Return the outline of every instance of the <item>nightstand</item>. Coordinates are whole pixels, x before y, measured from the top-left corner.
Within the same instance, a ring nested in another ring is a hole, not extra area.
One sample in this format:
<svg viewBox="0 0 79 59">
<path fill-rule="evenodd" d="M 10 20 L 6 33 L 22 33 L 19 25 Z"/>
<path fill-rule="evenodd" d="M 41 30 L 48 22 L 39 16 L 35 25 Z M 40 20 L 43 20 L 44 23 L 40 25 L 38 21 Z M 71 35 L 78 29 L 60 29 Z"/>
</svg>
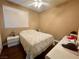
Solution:
<svg viewBox="0 0 79 59">
<path fill-rule="evenodd" d="M 8 47 L 10 47 L 15 46 L 19 44 L 19 35 L 15 35 L 17 36 L 11 36 L 7 37 L 7 41 Z"/>
</svg>

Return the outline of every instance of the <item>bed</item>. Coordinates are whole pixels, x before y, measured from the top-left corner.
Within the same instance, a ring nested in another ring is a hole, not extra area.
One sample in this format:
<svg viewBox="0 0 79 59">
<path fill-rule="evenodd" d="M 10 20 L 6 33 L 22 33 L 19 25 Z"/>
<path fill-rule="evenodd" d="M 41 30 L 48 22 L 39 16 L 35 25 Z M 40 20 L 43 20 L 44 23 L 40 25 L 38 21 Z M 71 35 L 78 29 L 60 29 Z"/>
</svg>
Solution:
<svg viewBox="0 0 79 59">
<path fill-rule="evenodd" d="M 20 33 L 20 41 L 24 49 L 24 50 L 27 54 L 26 59 L 33 59 L 37 56 L 39 55 L 44 51 L 52 44 L 53 44 L 53 41 L 54 39 L 52 35 L 46 33 L 40 32 L 33 30 L 25 30 L 21 32 Z"/>
</svg>

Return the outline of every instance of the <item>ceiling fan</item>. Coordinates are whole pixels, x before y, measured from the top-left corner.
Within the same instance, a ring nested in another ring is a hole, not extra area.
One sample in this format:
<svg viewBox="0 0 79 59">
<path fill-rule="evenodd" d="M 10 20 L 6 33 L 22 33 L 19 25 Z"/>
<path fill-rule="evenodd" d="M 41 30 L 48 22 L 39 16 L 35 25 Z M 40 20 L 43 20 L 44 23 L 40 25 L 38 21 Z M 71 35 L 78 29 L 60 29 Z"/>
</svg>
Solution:
<svg viewBox="0 0 79 59">
<path fill-rule="evenodd" d="M 45 6 L 49 6 L 49 3 L 42 0 L 33 0 L 33 2 L 29 3 L 28 6 L 34 6 L 34 7 L 39 9 L 40 8 L 44 5 Z"/>
</svg>

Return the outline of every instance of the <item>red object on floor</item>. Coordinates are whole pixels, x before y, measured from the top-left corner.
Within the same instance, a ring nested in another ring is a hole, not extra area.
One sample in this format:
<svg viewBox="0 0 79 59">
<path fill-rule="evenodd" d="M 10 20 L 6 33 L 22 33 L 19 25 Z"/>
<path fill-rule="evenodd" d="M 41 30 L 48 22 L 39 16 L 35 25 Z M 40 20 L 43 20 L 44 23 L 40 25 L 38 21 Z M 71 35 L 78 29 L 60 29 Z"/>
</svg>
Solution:
<svg viewBox="0 0 79 59">
<path fill-rule="evenodd" d="M 75 36 L 68 36 L 67 38 L 70 40 L 76 40 L 78 38 Z"/>
</svg>

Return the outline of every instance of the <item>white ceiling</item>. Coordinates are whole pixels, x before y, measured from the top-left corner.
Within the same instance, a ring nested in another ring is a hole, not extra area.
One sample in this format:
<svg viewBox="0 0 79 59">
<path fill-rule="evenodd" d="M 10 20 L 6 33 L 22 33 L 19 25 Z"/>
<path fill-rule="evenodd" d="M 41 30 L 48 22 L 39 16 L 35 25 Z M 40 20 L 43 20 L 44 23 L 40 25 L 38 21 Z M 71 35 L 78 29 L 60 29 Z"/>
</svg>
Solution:
<svg viewBox="0 0 79 59">
<path fill-rule="evenodd" d="M 67 0 L 42 0 L 44 1 L 50 4 L 49 5 L 49 6 L 42 5 L 41 9 L 40 7 L 39 9 L 34 7 L 35 6 L 29 6 L 27 5 L 33 2 L 33 0 L 7 0 L 9 1 L 20 5 L 33 10 L 39 12 L 41 12 L 48 9 L 52 6 L 55 6 L 64 2 L 69 1 Z"/>
</svg>

